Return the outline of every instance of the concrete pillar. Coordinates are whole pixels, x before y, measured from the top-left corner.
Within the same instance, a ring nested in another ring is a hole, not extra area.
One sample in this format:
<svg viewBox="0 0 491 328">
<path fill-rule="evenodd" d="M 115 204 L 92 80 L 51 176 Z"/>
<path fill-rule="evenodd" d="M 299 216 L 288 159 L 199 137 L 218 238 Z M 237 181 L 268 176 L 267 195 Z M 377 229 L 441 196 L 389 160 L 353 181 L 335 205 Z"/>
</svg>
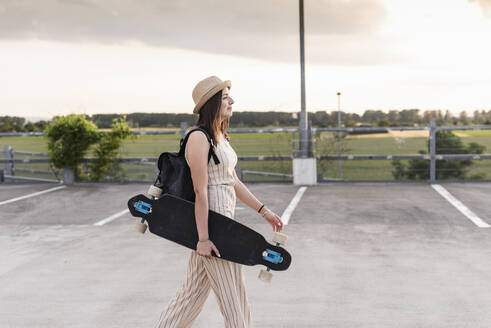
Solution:
<svg viewBox="0 0 491 328">
<path fill-rule="evenodd" d="M 68 167 L 65 167 L 64 170 L 64 177 L 63 184 L 67 185 L 71 185 L 74 183 L 75 177 L 74 170 Z"/>
<path fill-rule="evenodd" d="M 315 157 L 311 158 L 293 158 L 293 185 L 315 185 L 317 182 L 316 159 Z"/>
</svg>

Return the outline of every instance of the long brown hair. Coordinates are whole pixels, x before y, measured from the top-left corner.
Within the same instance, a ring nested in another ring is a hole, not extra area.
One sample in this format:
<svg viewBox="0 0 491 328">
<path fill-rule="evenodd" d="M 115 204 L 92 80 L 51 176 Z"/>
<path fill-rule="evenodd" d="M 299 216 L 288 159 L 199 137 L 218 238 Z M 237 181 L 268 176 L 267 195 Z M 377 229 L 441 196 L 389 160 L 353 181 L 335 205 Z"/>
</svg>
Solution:
<svg viewBox="0 0 491 328">
<path fill-rule="evenodd" d="M 230 118 L 226 118 L 220 125 L 219 120 L 219 112 L 222 102 L 222 91 L 219 91 L 204 104 L 199 111 L 199 117 L 196 123 L 196 125 L 202 126 L 206 127 L 210 134 L 215 144 L 217 144 L 217 137 L 220 131 L 226 140 L 229 140 L 229 137 L 226 131 L 228 129 L 229 125 Z"/>
</svg>

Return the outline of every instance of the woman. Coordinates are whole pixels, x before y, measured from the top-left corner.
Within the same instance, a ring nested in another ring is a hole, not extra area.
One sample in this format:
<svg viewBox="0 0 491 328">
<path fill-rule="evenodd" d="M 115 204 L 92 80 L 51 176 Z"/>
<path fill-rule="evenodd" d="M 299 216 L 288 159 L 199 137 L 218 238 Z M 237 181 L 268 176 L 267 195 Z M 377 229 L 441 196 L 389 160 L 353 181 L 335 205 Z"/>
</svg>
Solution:
<svg viewBox="0 0 491 328">
<path fill-rule="evenodd" d="M 234 101 L 230 96 L 231 81 L 222 82 L 217 76 L 211 76 L 199 82 L 194 89 L 192 94 L 195 105 L 194 113 L 199 114 L 197 125 L 206 127 L 215 143 L 215 152 L 221 162 L 217 164 L 212 160 L 208 161 L 209 143 L 203 131 L 195 131 L 189 137 L 185 151 L 185 158 L 190 168 L 195 194 L 195 214 L 199 238 L 195 251 L 192 251 L 189 261 L 186 281 L 178 292 L 163 311 L 157 327 L 190 327 L 200 312 L 211 290 L 213 290 L 217 298 L 220 310 L 224 318 L 226 327 L 251 327 L 251 317 L 246 294 L 242 265 L 220 259 L 220 252 L 209 238 L 208 231 L 208 211 L 212 210 L 234 219 L 236 196 L 247 205 L 260 213 L 272 226 L 274 231 L 281 231 L 283 227 L 282 219 L 259 201 L 238 178 L 234 169 L 237 162 L 237 155 L 230 145 L 227 131 Z M 211 252 L 215 253 L 218 257 L 212 257 Z"/>
</svg>

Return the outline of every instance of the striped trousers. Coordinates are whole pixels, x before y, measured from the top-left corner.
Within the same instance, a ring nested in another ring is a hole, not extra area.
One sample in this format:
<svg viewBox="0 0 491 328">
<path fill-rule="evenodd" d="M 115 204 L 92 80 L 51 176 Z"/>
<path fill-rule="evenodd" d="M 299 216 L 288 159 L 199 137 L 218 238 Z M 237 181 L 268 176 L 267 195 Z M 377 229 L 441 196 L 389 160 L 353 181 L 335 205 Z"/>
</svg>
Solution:
<svg viewBox="0 0 491 328">
<path fill-rule="evenodd" d="M 242 265 L 214 257 L 208 258 L 200 256 L 196 251 L 192 251 L 189 261 L 187 272 L 187 278 L 178 292 L 163 311 L 156 328 L 173 327 L 191 327 L 193 323 L 201 311 L 208 296 L 212 289 L 218 301 L 219 307 L 225 321 L 225 327 L 236 328 L 251 327 L 251 317 L 248 302 L 245 291 L 245 286 Z"/>
</svg>

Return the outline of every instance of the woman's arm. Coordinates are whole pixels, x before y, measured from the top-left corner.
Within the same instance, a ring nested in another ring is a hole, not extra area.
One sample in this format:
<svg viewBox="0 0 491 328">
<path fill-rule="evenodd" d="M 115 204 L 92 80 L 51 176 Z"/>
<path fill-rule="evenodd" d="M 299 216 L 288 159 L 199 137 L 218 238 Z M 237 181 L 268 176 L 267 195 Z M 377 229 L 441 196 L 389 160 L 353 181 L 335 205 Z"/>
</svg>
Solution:
<svg viewBox="0 0 491 328">
<path fill-rule="evenodd" d="M 194 131 L 189 137 L 185 150 L 185 157 L 190 168 L 195 196 L 195 216 L 199 240 L 197 246 L 197 254 L 210 257 L 212 249 L 219 258 L 220 255 L 214 244 L 209 240 L 208 225 L 208 215 L 209 211 L 208 200 L 208 176 L 207 165 L 208 153 L 210 145 L 204 133 L 200 131 Z"/>
<path fill-rule="evenodd" d="M 236 195 L 240 200 L 253 209 L 257 212 L 262 205 L 263 205 L 248 189 L 248 188 L 240 181 L 234 169 L 233 175 L 234 173 L 235 183 L 234 187 Z M 264 214 L 267 209 L 265 205 L 261 210 L 260 214 Z"/>
<path fill-rule="evenodd" d="M 234 187 L 236 195 L 240 200 L 253 209 L 257 212 L 261 208 L 260 214 L 273 226 L 273 230 L 278 232 L 282 230 L 283 224 L 280 217 L 270 210 L 265 206 L 261 207 L 263 205 L 249 190 L 240 180 L 234 170 L 233 175 L 234 173 L 235 182 Z"/>
</svg>

